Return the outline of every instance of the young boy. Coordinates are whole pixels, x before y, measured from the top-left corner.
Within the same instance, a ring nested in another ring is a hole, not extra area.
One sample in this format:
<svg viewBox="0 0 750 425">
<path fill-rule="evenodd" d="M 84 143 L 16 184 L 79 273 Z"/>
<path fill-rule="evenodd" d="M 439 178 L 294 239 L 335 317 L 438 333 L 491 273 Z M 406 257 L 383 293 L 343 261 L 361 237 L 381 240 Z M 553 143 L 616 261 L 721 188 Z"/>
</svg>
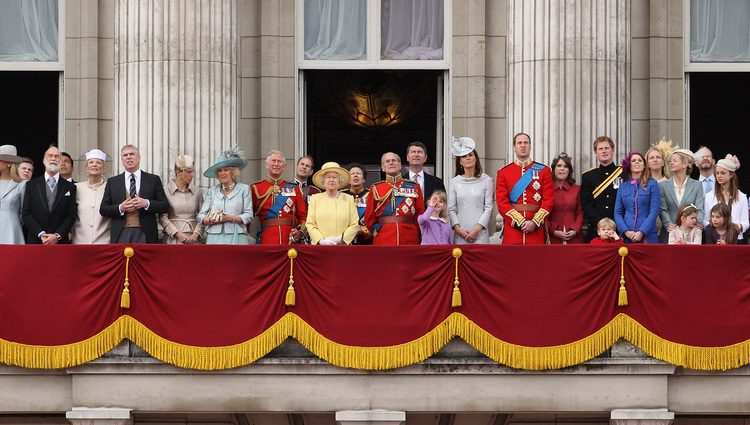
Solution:
<svg viewBox="0 0 750 425">
<path fill-rule="evenodd" d="M 624 244 L 622 240 L 618 235 L 616 230 L 616 226 L 615 222 L 611 219 L 605 217 L 598 222 L 597 227 L 597 232 L 599 236 L 593 239 L 589 244 L 599 244 L 608 245 L 606 244 L 622 245 Z"/>
</svg>

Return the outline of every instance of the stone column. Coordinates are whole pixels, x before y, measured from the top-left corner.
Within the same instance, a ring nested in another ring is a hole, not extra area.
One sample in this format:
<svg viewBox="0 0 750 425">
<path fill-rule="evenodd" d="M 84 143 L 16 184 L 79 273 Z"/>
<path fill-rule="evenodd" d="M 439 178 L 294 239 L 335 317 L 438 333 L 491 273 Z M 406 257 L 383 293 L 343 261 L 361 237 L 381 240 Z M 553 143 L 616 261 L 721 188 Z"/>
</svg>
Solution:
<svg viewBox="0 0 750 425">
<path fill-rule="evenodd" d="M 508 135 L 509 157 L 512 157 L 512 135 L 521 131 L 530 133 L 534 145 L 533 159 L 547 164 L 558 154 L 564 151 L 573 156 L 577 173 L 594 165 L 592 142 L 598 135 L 608 135 L 617 143 L 617 156 L 625 153 L 630 145 L 630 2 L 617 0 L 508 0 Z"/>
<path fill-rule="evenodd" d="M 671 412 L 666 409 L 623 409 L 619 410 L 613 410 L 611 413 L 611 423 L 614 425 L 671 425 L 674 420 L 674 412 Z"/>
<path fill-rule="evenodd" d="M 402 411 L 394 411 L 375 409 L 377 410 L 358 410 L 340 411 L 336 412 L 335 419 L 338 424 L 343 425 L 400 425 L 404 423 L 406 419 L 406 414 Z"/>
<path fill-rule="evenodd" d="M 66 419 L 73 425 L 131 425 L 133 423 L 129 409 L 115 408 L 73 408 L 73 410 L 66 412 Z"/>
<path fill-rule="evenodd" d="M 237 144 L 237 79 L 236 0 L 115 0 L 114 60 L 114 147 L 118 150 L 112 154 L 119 157 L 119 149 L 126 144 L 134 144 L 140 148 L 142 156 L 141 166 L 144 170 L 160 174 L 165 181 L 171 174 L 170 152 L 193 155 L 196 159 L 196 183 L 206 187 L 209 183 L 202 175 L 203 170 L 209 166 L 221 151 Z M 118 169 L 122 166 L 116 160 Z"/>
</svg>

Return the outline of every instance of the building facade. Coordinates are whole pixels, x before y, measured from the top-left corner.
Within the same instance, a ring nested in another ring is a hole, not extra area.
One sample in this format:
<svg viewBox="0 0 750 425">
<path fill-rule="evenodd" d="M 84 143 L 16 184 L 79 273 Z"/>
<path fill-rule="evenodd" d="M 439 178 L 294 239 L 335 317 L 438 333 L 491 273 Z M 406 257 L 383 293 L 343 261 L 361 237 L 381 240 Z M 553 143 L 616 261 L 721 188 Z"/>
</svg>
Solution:
<svg viewBox="0 0 750 425">
<path fill-rule="evenodd" d="M 3 112 L 10 142 L 39 162 L 45 146 L 53 142 L 76 158 L 76 181 L 84 178 L 82 153 L 97 147 L 115 158 L 108 165 L 110 175 L 121 171 L 117 151 L 127 143 L 141 147 L 143 169 L 170 177 L 174 153 L 195 155 L 200 187 L 210 186 L 202 173 L 225 148 L 240 147 L 250 160 L 241 178 L 246 183 L 263 177 L 265 153 L 274 148 L 286 153 L 290 178 L 295 158 L 311 152 L 318 163 L 360 161 L 375 170 L 383 150 L 404 151 L 409 140 L 424 140 L 429 150 L 428 166 L 447 180 L 454 172 L 449 143 L 454 135 L 474 137 L 487 175 L 512 161 L 511 136 L 519 130 L 531 134 L 535 159 L 547 163 L 563 150 L 574 157 L 577 173 L 595 164 L 590 143 L 603 133 L 616 140 L 619 157 L 631 149 L 643 151 L 663 137 L 681 146 L 709 145 L 719 154 L 750 152 L 744 121 L 750 58 L 719 52 L 697 53 L 701 13 L 711 2 L 695 0 L 415 0 L 405 12 L 395 0 L 312 1 L 306 0 L 55 0 L 39 3 L 56 11 L 56 52 L 46 60 L 7 57 L 0 61 L 0 83 L 11 101 Z M 514 370 L 492 362 L 458 340 L 424 363 L 386 372 L 355 371 L 330 366 L 291 341 L 251 366 L 219 372 L 196 372 L 162 364 L 128 341 L 100 360 L 65 370 L 30 370 L 0 365 L 0 424 L 267 424 L 400 423 L 433 425 L 591 423 L 652 424 L 750 424 L 750 368 L 720 372 L 690 371 L 652 359 L 622 341 L 602 357 L 562 370 L 535 372 Z M 411 57 L 402 47 L 422 24 L 433 45 Z M 735 2 L 737 22 L 724 21 L 730 32 L 746 36 L 748 11 L 742 2 Z M 322 29 L 334 16 L 349 26 Z M 334 36 L 342 47 L 330 49 Z M 718 127 L 725 136 L 712 137 Z"/>
</svg>

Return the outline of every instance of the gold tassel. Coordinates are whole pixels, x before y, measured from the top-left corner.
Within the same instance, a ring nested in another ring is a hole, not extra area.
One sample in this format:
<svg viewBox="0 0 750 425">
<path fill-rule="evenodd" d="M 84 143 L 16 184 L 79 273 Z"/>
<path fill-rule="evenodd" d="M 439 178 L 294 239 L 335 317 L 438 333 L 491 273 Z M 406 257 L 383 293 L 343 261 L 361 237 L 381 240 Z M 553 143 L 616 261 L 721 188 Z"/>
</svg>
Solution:
<svg viewBox="0 0 750 425">
<path fill-rule="evenodd" d="M 462 296 L 460 291 L 458 287 L 457 286 L 453 288 L 452 299 L 452 307 L 458 307 L 462 306 Z"/>
<path fill-rule="evenodd" d="M 287 255 L 290 260 L 290 269 L 289 286 L 286 293 L 285 304 L 287 306 L 296 306 L 296 295 L 294 287 L 293 270 L 294 259 L 297 257 L 297 253 L 296 249 L 292 248 L 288 250 Z"/>
<path fill-rule="evenodd" d="M 620 284 L 618 294 L 618 306 L 627 306 L 628 302 L 627 291 L 625 286 L 624 269 L 624 264 L 625 258 L 629 252 L 627 247 L 619 247 L 618 253 L 621 258 L 621 271 Z"/>
<path fill-rule="evenodd" d="M 130 258 L 134 256 L 134 249 L 131 247 L 126 247 L 124 250 L 124 254 L 126 258 L 125 278 L 123 291 L 121 295 L 120 307 L 124 309 L 130 309 L 129 274 L 129 264 Z"/>
<path fill-rule="evenodd" d="M 296 295 L 295 291 L 293 287 L 293 283 L 290 283 L 290 285 L 287 290 L 286 294 L 285 303 L 286 306 L 292 306 L 296 305 Z"/>
<path fill-rule="evenodd" d="M 462 306 L 462 298 L 461 293 L 459 288 L 458 265 L 459 258 L 462 256 L 462 250 L 459 248 L 454 248 L 452 251 L 452 255 L 455 259 L 455 269 L 454 288 L 452 294 L 452 301 L 451 306 L 454 308 Z"/>
</svg>

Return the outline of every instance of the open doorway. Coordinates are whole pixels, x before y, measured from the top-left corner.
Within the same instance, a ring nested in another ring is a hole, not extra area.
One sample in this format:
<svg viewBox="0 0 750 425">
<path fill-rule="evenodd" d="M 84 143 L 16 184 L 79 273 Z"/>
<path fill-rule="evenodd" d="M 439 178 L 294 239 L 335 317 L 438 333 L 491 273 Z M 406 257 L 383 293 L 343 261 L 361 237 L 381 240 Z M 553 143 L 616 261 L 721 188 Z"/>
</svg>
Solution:
<svg viewBox="0 0 750 425">
<path fill-rule="evenodd" d="M 56 71 L 1 71 L 0 76 L 0 91 L 4 100 L 0 103 L 0 115 L 3 119 L 3 126 L 0 144 L 11 144 L 16 146 L 19 155 L 31 158 L 34 162 L 34 177 L 39 175 L 44 171 L 41 162 L 45 150 L 51 144 L 58 144 L 59 81 L 60 73 Z"/>
<path fill-rule="evenodd" d="M 405 151 L 409 143 L 420 140 L 428 148 L 428 159 L 425 165 L 427 172 L 435 175 L 438 141 L 442 136 L 442 124 L 438 110 L 440 102 L 439 87 L 442 83 L 442 71 L 368 70 L 364 71 L 348 70 L 307 70 L 304 75 L 306 87 L 305 106 L 307 152 L 313 156 L 318 165 L 328 161 L 336 161 L 343 165 L 358 161 L 368 169 L 368 185 L 378 180 L 380 158 L 383 153 L 390 151 L 398 153 L 406 166 Z"/>
<path fill-rule="evenodd" d="M 730 153 L 736 155 L 743 164 L 750 164 L 750 125 L 748 121 L 750 114 L 750 103 L 748 99 L 750 94 L 750 73 L 734 72 L 701 73 L 689 73 L 690 113 L 690 147 L 694 152 L 702 145 L 709 147 L 717 161 Z M 740 181 L 740 189 L 747 194 L 750 190 L 750 171 L 743 167 L 737 174 Z"/>
</svg>

